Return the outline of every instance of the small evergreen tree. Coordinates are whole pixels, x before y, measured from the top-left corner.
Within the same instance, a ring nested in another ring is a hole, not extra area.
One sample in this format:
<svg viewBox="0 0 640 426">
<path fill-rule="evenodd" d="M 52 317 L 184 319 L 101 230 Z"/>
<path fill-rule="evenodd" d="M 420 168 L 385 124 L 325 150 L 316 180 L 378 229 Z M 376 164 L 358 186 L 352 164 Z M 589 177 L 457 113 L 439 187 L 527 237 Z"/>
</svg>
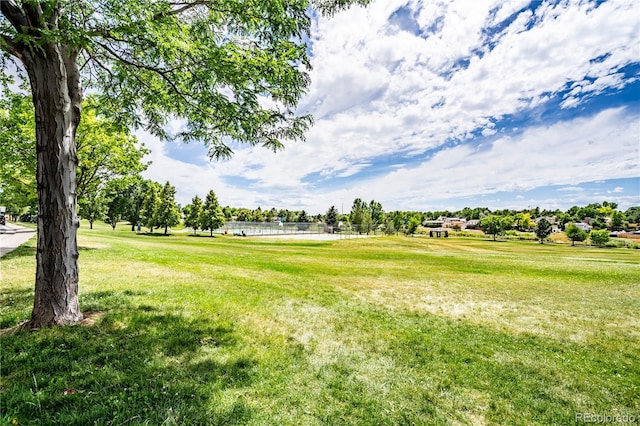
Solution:
<svg viewBox="0 0 640 426">
<path fill-rule="evenodd" d="M 324 219 L 327 226 L 333 227 L 337 227 L 339 221 L 338 218 L 339 213 L 335 207 L 336 206 L 331 206 L 325 215 Z"/>
<path fill-rule="evenodd" d="M 535 233 L 541 244 L 543 244 L 545 238 L 549 236 L 552 232 L 552 226 L 550 222 L 545 218 L 541 218 L 538 222 L 534 229 Z"/>
<path fill-rule="evenodd" d="M 157 228 L 157 211 L 160 203 L 159 188 L 159 184 L 155 182 L 149 182 L 141 206 L 140 215 L 140 219 L 143 225 L 149 228 L 152 233 L 156 226 Z"/>
<path fill-rule="evenodd" d="M 356 198 L 353 203 L 351 211 L 349 215 L 349 219 L 351 224 L 353 225 L 359 230 L 362 224 L 364 217 L 365 210 L 368 210 L 368 205 L 363 201 L 359 198 Z"/>
<path fill-rule="evenodd" d="M 175 195 L 176 191 L 174 187 L 167 181 L 160 192 L 159 196 L 160 202 L 157 211 L 157 226 L 160 228 L 164 228 L 164 234 L 168 234 L 168 228 L 180 224 L 180 210 L 175 202 Z"/>
<path fill-rule="evenodd" d="M 302 210 L 298 216 L 297 221 L 297 222 L 301 223 L 305 223 L 309 222 L 309 219 L 305 210 Z"/>
<path fill-rule="evenodd" d="M 194 235 L 196 235 L 200 225 L 199 222 L 200 215 L 202 214 L 203 208 L 203 204 L 201 199 L 196 195 L 192 200 L 191 204 L 185 207 L 185 227 L 192 228 L 194 232 Z M 188 206 L 188 211 L 186 210 Z"/>
<path fill-rule="evenodd" d="M 223 226 L 225 222 L 225 217 L 221 207 L 220 206 L 215 193 L 212 189 L 207 195 L 204 203 L 203 208 L 198 220 L 199 225 L 202 230 L 210 230 L 210 236 L 213 236 L 213 231 Z M 248 211 L 249 215 L 252 212 Z"/>
</svg>

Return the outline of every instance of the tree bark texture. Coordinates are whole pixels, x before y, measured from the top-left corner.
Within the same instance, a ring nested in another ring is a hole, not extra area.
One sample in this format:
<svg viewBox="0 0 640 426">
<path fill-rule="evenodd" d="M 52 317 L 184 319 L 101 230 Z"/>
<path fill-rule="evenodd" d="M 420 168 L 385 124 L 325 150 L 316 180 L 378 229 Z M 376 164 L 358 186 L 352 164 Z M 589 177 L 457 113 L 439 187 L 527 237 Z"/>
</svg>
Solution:
<svg viewBox="0 0 640 426">
<path fill-rule="evenodd" d="M 79 222 L 76 212 L 76 169 L 77 163 L 75 133 L 80 117 L 80 109 L 82 97 L 79 71 L 76 64 L 77 54 L 56 43 L 47 43 L 39 50 L 23 51 L 23 62 L 30 80 L 36 119 L 38 212 L 37 237 L 37 262 L 34 304 L 29 327 L 34 328 L 77 323 L 83 318 L 78 304 L 78 251 L 76 235 Z"/>
</svg>

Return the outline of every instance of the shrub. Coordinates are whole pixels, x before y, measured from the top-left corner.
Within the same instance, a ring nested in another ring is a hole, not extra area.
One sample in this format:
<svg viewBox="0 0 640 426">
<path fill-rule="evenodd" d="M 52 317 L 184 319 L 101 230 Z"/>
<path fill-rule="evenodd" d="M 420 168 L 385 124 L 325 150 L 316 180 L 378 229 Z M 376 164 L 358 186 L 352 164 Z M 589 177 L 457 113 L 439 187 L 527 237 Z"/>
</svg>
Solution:
<svg viewBox="0 0 640 426">
<path fill-rule="evenodd" d="M 590 234 L 590 239 L 592 243 L 593 244 L 599 246 L 604 246 L 610 240 L 609 233 L 606 229 L 602 230 L 592 230 Z"/>
</svg>

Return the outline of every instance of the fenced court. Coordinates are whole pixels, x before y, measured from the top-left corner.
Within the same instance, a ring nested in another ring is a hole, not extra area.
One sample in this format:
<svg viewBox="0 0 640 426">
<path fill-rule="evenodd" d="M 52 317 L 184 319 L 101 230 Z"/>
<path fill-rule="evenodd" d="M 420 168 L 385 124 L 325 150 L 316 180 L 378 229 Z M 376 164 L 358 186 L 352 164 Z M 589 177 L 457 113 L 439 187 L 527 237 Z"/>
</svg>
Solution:
<svg viewBox="0 0 640 426">
<path fill-rule="evenodd" d="M 356 225 L 345 225 L 334 228 L 319 223 L 293 222 L 253 222 L 229 221 L 222 227 L 215 230 L 214 233 L 221 234 L 245 236 L 273 236 L 310 238 L 314 236 L 323 238 L 338 239 L 360 238 L 384 234 L 383 232 L 371 229 L 368 234 L 364 231 L 360 231 Z"/>
</svg>

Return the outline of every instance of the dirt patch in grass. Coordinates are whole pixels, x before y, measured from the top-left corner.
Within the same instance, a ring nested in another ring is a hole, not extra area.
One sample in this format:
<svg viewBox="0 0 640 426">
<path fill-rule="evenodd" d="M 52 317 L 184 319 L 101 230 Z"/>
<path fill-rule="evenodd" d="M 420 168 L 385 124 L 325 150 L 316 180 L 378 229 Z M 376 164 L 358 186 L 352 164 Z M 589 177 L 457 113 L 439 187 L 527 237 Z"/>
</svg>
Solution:
<svg viewBox="0 0 640 426">
<path fill-rule="evenodd" d="M 107 312 L 99 311 L 88 311 L 84 313 L 83 314 L 84 318 L 83 319 L 80 323 L 81 325 L 90 326 L 95 324 L 96 320 L 97 320 L 103 317 L 106 313 Z"/>
</svg>

